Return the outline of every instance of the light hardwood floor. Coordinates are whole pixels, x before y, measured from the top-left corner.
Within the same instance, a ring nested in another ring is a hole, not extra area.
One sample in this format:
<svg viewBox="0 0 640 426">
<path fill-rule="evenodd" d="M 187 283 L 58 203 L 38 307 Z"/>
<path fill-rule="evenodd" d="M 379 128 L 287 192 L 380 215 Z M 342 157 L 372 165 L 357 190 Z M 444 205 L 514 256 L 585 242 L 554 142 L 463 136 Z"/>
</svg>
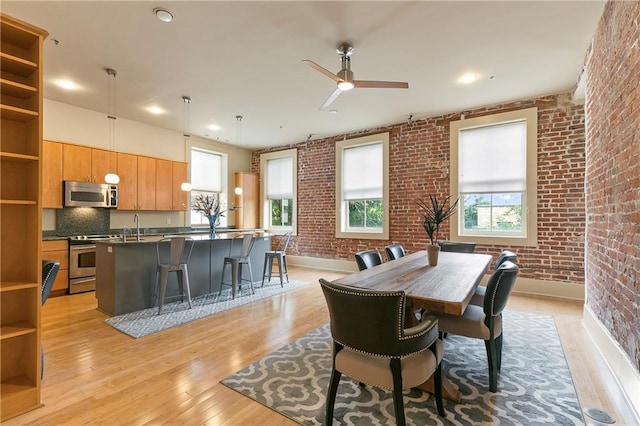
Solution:
<svg viewBox="0 0 640 426">
<path fill-rule="evenodd" d="M 149 424 L 274 425 L 291 425 L 292 421 L 222 385 L 219 381 L 328 321 L 328 314 L 322 293 L 317 283 L 318 278 L 334 279 L 345 274 L 333 272 L 290 267 L 290 276 L 295 279 L 312 282 L 309 286 L 139 339 L 134 339 L 103 323 L 106 316 L 96 310 L 94 294 L 88 293 L 49 299 L 42 310 L 42 340 L 45 353 L 45 375 L 42 385 L 43 407 L 7 421 L 6 425 L 29 424 L 71 425 L 88 424 L 130 425 Z M 512 295 L 507 309 L 554 316 L 581 404 L 606 410 L 617 419 L 616 425 L 630 425 L 634 423 L 631 411 L 625 404 L 612 378 L 581 325 L 582 306 L 580 302 Z"/>
</svg>

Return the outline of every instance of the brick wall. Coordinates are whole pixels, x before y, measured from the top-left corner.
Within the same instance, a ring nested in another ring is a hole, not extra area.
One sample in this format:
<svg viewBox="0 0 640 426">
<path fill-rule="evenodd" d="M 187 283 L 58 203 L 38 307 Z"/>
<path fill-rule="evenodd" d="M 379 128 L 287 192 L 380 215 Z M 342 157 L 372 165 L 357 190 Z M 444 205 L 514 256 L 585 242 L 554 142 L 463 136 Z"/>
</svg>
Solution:
<svg viewBox="0 0 640 426">
<path fill-rule="evenodd" d="M 606 6 L 594 39 L 590 57 L 587 62 L 586 111 L 588 119 L 586 128 L 587 142 L 587 170 L 585 182 L 587 222 L 586 280 L 588 305 L 640 371 L 640 133 L 640 45 L 640 2 L 631 2 L 609 2 Z"/>
<path fill-rule="evenodd" d="M 436 193 L 442 196 L 449 194 L 449 121 L 460 119 L 460 114 L 456 113 L 345 135 L 278 148 L 283 149 L 298 148 L 298 236 L 293 238 L 289 253 L 294 255 L 353 260 L 353 253 L 363 249 L 376 248 L 382 251 L 385 246 L 393 242 L 400 242 L 408 252 L 424 249 L 427 241 L 415 200 Z M 584 108 L 571 104 L 568 95 L 556 95 L 465 111 L 466 118 L 535 106 L 539 108 L 538 175 L 538 196 L 539 246 L 534 248 L 478 245 L 475 251 L 496 255 L 503 249 L 508 248 L 518 252 L 521 276 L 546 280 L 554 280 L 582 284 L 584 280 L 583 268 L 584 208 Z M 335 141 L 379 132 L 390 132 L 390 240 L 335 239 Z M 259 174 L 259 155 L 265 151 L 253 152 L 252 169 Z M 444 228 L 445 237 L 449 233 L 448 224 Z"/>
</svg>

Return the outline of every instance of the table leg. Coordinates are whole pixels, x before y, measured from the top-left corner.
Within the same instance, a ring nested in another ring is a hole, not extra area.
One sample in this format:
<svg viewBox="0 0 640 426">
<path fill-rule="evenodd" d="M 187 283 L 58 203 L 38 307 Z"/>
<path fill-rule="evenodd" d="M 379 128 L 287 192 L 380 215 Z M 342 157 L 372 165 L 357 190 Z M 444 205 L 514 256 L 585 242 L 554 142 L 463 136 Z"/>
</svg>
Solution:
<svg viewBox="0 0 640 426">
<path fill-rule="evenodd" d="M 442 386 L 443 398 L 445 398 L 457 402 L 461 402 L 461 393 L 457 386 L 450 381 L 448 377 L 443 374 L 442 377 Z M 418 389 L 434 394 L 434 379 L 432 375 L 426 382 L 418 386 Z"/>
</svg>

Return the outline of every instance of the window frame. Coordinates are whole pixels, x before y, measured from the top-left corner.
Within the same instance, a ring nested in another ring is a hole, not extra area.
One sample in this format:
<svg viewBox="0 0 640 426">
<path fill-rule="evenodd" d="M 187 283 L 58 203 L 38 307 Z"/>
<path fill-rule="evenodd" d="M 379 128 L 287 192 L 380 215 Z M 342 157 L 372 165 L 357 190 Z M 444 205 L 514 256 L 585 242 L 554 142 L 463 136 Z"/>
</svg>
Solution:
<svg viewBox="0 0 640 426">
<path fill-rule="evenodd" d="M 228 187 L 228 154 L 220 151 L 215 150 L 210 147 L 193 144 L 188 147 L 189 171 L 189 181 L 193 182 L 192 174 L 193 170 L 193 164 L 191 160 L 191 155 L 194 150 L 209 154 L 216 155 L 221 157 L 221 168 L 220 172 L 221 186 L 221 190 L 219 193 L 214 191 L 199 189 L 196 187 L 192 187 L 189 197 L 189 207 L 184 219 L 191 228 L 209 228 L 208 220 L 199 212 L 196 213 L 200 218 L 200 222 L 192 222 L 193 211 L 192 206 L 194 194 L 202 193 L 209 194 L 217 194 L 219 200 L 222 204 L 224 211 L 224 215 L 219 218 L 219 227 L 228 227 L 229 213 L 228 191 L 226 190 Z"/>
<path fill-rule="evenodd" d="M 294 235 L 297 235 L 297 148 L 266 153 L 260 155 L 260 176 L 262 200 L 262 219 L 263 227 L 273 234 L 280 235 L 290 232 Z M 267 194 L 268 180 L 268 171 L 267 164 L 269 160 L 281 159 L 282 158 L 292 158 L 292 204 L 293 202 L 292 211 L 291 226 L 271 226 L 271 204 Z"/>
<path fill-rule="evenodd" d="M 523 201 L 523 228 L 526 236 L 505 235 L 499 231 L 475 233 L 471 232 L 461 232 L 464 221 L 464 206 L 460 203 L 455 215 L 450 219 L 450 234 L 449 238 L 453 241 L 472 241 L 478 244 L 501 245 L 537 246 L 537 163 L 538 113 L 537 107 L 454 121 L 450 122 L 450 191 L 453 199 L 460 199 L 459 184 L 459 134 L 460 130 L 500 125 L 505 123 L 524 120 L 526 124 L 526 188 Z"/>
<path fill-rule="evenodd" d="M 364 239 L 389 240 L 389 234 L 389 133 L 385 132 L 356 138 L 342 140 L 336 143 L 335 152 L 336 169 L 335 173 L 336 177 L 335 190 L 336 195 L 335 214 L 336 225 L 335 234 L 335 238 Z M 367 145 L 377 143 L 382 143 L 383 167 L 382 173 L 383 179 L 383 195 L 382 199 L 383 223 L 382 228 L 379 232 L 367 231 L 352 231 L 347 228 L 348 214 L 347 200 L 344 200 L 343 191 L 342 178 L 344 173 L 343 168 L 343 154 L 345 149 Z"/>
</svg>

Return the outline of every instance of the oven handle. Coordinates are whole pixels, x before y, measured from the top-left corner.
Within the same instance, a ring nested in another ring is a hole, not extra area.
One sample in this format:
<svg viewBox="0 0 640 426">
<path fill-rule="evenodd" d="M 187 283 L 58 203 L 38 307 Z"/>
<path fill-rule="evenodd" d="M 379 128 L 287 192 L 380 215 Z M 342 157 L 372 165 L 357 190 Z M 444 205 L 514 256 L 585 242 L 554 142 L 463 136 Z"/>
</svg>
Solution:
<svg viewBox="0 0 640 426">
<path fill-rule="evenodd" d="M 70 248 L 70 252 L 81 254 L 84 253 L 94 252 L 96 251 L 96 247 L 95 243 L 90 245 L 71 245 Z"/>
<path fill-rule="evenodd" d="M 88 282 L 95 281 L 96 279 L 95 275 L 90 277 L 73 278 L 69 280 L 71 285 L 80 284 Z"/>
</svg>

